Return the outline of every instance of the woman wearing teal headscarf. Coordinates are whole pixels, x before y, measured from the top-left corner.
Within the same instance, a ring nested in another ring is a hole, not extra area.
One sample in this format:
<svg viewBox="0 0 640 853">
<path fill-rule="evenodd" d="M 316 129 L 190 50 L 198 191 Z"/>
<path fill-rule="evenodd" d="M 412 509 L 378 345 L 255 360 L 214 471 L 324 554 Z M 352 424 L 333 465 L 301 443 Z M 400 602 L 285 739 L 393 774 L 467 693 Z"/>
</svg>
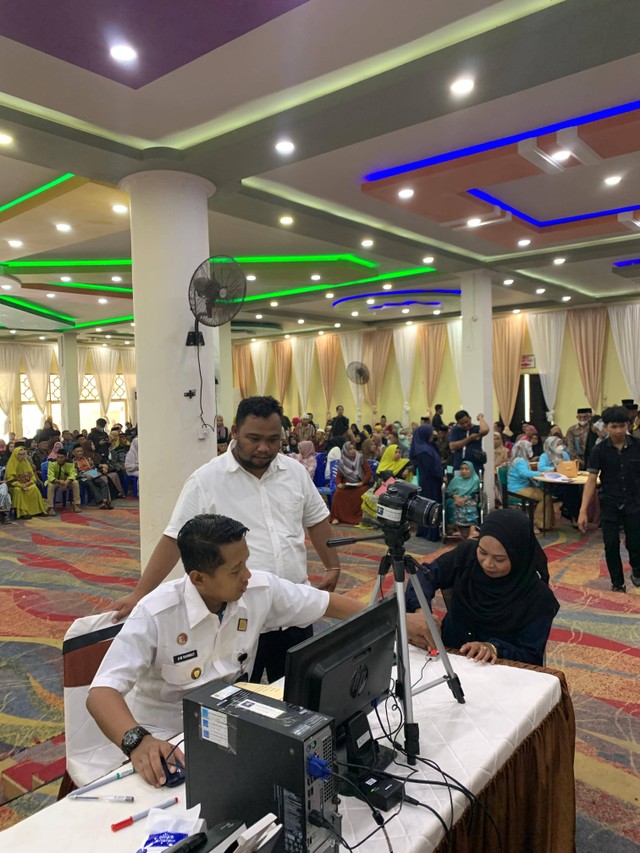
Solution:
<svg viewBox="0 0 640 853">
<path fill-rule="evenodd" d="M 461 465 L 459 473 L 454 476 L 447 486 L 446 491 L 446 502 L 445 506 L 447 523 L 452 524 L 457 528 L 463 538 L 467 538 L 470 534 L 472 526 L 479 522 L 478 499 L 480 480 L 471 461 L 464 460 Z"/>
</svg>

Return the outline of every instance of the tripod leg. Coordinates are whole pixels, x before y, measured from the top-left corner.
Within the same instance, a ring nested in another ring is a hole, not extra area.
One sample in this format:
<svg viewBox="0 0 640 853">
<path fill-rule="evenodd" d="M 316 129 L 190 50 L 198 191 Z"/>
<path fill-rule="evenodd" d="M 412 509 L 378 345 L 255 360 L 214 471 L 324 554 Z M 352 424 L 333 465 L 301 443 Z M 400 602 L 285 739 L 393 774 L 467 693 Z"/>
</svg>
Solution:
<svg viewBox="0 0 640 853">
<path fill-rule="evenodd" d="M 421 609 L 433 638 L 435 644 L 438 650 L 447 675 L 446 681 L 456 700 L 460 703 L 465 703 L 463 690 L 459 678 L 453 669 L 447 652 L 442 641 L 439 631 L 430 609 L 424 593 L 420 584 L 415 575 L 415 569 L 409 573 L 409 579 L 420 604 Z"/>
<path fill-rule="evenodd" d="M 396 594 L 398 615 L 397 632 L 397 676 L 396 685 L 403 708 L 404 720 L 405 749 L 409 765 L 415 765 L 420 751 L 418 724 L 414 722 L 413 712 L 407 626 L 406 621 L 406 610 L 404 596 L 404 584 L 402 580 L 396 580 L 394 585 Z"/>
<path fill-rule="evenodd" d="M 382 585 L 382 576 L 378 575 L 370 598 L 369 605 L 370 606 L 376 602 L 380 596 L 380 593 Z"/>
</svg>

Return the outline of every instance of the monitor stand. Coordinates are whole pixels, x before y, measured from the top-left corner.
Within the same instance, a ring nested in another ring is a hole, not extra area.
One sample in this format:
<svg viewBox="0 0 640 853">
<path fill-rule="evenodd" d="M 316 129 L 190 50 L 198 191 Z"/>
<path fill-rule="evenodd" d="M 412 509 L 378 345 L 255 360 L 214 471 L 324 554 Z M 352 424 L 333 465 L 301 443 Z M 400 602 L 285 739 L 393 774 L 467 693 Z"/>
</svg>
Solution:
<svg viewBox="0 0 640 853">
<path fill-rule="evenodd" d="M 360 796 L 358 785 L 370 772 L 382 772 L 396 758 L 396 751 L 381 745 L 373 738 L 366 713 L 358 712 L 336 729 L 336 755 L 339 775 L 344 778 L 339 780 L 338 791 L 341 796 Z"/>
</svg>

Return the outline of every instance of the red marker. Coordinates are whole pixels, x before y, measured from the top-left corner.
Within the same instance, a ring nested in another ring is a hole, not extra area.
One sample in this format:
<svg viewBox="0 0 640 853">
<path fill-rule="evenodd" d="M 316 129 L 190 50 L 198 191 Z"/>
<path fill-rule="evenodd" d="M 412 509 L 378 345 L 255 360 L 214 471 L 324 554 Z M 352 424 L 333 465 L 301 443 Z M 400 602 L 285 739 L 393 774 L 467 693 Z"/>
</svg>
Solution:
<svg viewBox="0 0 640 853">
<path fill-rule="evenodd" d="M 112 831 L 116 832 L 144 818 L 148 815 L 152 808 L 165 809 L 177 803 L 179 798 L 175 797 L 131 816 L 126 819 L 111 825 Z"/>
</svg>

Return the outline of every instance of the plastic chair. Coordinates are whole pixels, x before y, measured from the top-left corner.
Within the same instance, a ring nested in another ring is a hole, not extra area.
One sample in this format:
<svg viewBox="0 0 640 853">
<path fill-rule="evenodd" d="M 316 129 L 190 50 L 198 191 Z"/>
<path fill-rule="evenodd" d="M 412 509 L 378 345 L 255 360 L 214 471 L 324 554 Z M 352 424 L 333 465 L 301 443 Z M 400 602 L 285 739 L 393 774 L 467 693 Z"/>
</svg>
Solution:
<svg viewBox="0 0 640 853">
<path fill-rule="evenodd" d="M 313 481 L 314 483 L 319 489 L 324 487 L 327 482 L 325 475 L 327 452 L 316 453 L 316 470 L 314 474 Z"/>
<path fill-rule="evenodd" d="M 49 461 L 46 460 L 41 463 L 41 477 L 43 484 L 42 492 L 45 499 L 47 495 L 47 481 Z M 53 503 L 54 507 L 61 492 L 60 486 L 55 488 Z M 67 489 L 62 494 L 62 504 L 63 508 L 66 508 L 67 500 Z"/>
<path fill-rule="evenodd" d="M 129 487 L 132 486 L 133 492 L 133 496 L 138 499 L 139 495 L 139 475 L 129 474 L 125 474 L 124 478 L 123 487 L 125 497 L 128 496 L 129 491 Z"/>
<path fill-rule="evenodd" d="M 370 459 L 369 461 L 368 459 L 369 464 L 373 477 L 374 480 L 379 466 L 379 460 Z"/>
<path fill-rule="evenodd" d="M 521 495 L 514 493 L 508 491 L 508 465 L 498 466 L 496 470 L 501 491 L 503 508 L 518 508 L 528 514 L 531 524 L 533 525 L 534 514 L 536 506 L 536 502 L 531 499 Z"/>
<path fill-rule="evenodd" d="M 123 763 L 124 758 L 119 748 L 104 736 L 86 709 L 86 702 L 90 685 L 113 639 L 121 630 L 123 622 L 112 624 L 113 612 L 78 618 L 72 624 L 65 635 L 62 648 L 66 760 L 66 770 L 62 781 L 58 799 L 62 798 L 77 787 L 85 784 Z"/>
<path fill-rule="evenodd" d="M 336 489 L 336 475 L 339 463 L 339 460 L 335 460 L 330 463 L 330 476 L 329 485 L 318 488 L 318 492 L 326 499 L 328 507 L 331 508 L 332 499 Z"/>
</svg>

